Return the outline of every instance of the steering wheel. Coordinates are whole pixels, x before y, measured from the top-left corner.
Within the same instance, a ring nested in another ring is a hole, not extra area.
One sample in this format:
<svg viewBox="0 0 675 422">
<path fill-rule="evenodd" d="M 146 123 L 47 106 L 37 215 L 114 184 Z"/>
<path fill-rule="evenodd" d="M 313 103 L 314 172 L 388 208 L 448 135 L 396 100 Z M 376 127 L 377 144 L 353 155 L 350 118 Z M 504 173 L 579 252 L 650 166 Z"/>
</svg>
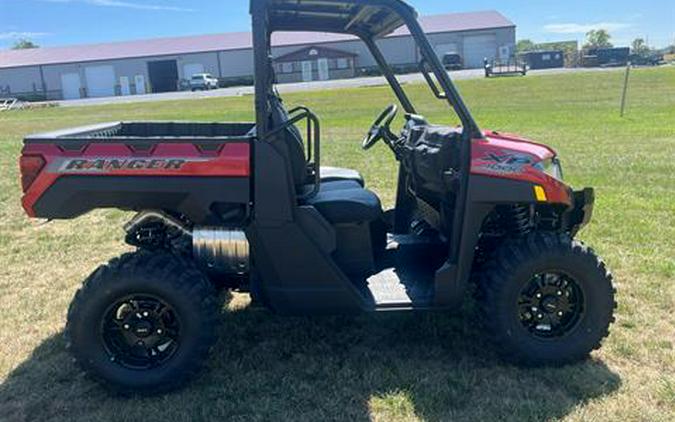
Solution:
<svg viewBox="0 0 675 422">
<path fill-rule="evenodd" d="M 375 121 L 363 141 L 362 146 L 363 150 L 369 150 L 382 139 L 389 143 L 391 139 L 397 138 L 391 133 L 390 126 L 397 114 L 398 108 L 394 103 L 385 109 Z"/>
</svg>

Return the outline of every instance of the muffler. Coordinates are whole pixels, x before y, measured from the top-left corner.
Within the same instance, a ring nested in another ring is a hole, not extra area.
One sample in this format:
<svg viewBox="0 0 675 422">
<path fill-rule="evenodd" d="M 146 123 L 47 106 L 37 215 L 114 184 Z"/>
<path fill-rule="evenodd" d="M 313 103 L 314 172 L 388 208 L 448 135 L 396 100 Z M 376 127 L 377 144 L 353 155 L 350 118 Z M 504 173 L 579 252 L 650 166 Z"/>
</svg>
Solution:
<svg viewBox="0 0 675 422">
<path fill-rule="evenodd" d="M 235 230 L 216 227 L 196 227 L 192 232 L 193 255 L 199 264 L 209 271 L 218 274 L 248 274 L 250 267 L 250 262 L 249 255 L 250 247 L 246 236 L 244 232 L 240 230 Z"/>
<path fill-rule="evenodd" d="M 246 235 L 243 230 L 211 226 L 196 226 L 191 228 L 184 222 L 161 211 L 146 211 L 140 213 L 123 227 L 127 232 L 127 242 L 138 247 L 153 247 L 157 245 L 168 245 L 182 255 L 192 254 L 198 266 L 214 275 L 243 275 L 248 273 L 250 269 L 250 247 Z M 159 225 L 165 229 L 159 230 L 155 229 Z M 189 248 L 190 242 L 192 247 L 190 252 Z"/>
</svg>

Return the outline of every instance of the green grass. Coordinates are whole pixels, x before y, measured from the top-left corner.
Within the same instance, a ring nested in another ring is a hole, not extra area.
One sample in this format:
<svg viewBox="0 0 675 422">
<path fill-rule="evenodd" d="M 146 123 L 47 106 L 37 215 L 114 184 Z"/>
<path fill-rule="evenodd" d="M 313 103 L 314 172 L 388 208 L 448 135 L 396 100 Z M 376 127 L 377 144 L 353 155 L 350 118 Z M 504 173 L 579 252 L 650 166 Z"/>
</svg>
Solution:
<svg viewBox="0 0 675 422">
<path fill-rule="evenodd" d="M 62 332 L 68 303 L 83 278 L 95 267 L 125 250 L 121 226 L 130 216 L 118 211 L 99 211 L 73 221 L 57 221 L 45 226 L 27 219 L 20 208 L 17 163 L 22 137 L 28 133 L 118 119 L 252 120 L 252 97 L 76 108 L 57 108 L 0 114 L 0 320 L 0 420 L 236 420 L 486 420 L 554 420 L 675 421 L 675 67 L 638 70 L 633 72 L 626 118 L 618 117 L 622 72 L 608 72 L 465 81 L 458 85 L 481 126 L 521 134 L 556 147 L 562 155 L 568 180 L 576 186 L 596 186 L 598 201 L 593 223 L 580 235 L 603 255 L 615 272 L 618 289 L 617 321 L 604 347 L 587 362 L 559 369 L 524 369 L 502 364 L 482 332 L 470 301 L 459 316 L 436 314 L 394 314 L 323 318 L 285 318 L 246 308 L 246 298 L 238 295 L 224 312 L 221 337 L 205 374 L 183 391 L 159 398 L 122 399 L 113 397 L 81 375 L 64 350 Z M 387 88 L 377 87 L 286 95 L 288 105 L 308 104 L 323 118 L 325 162 L 359 169 L 388 205 L 393 201 L 396 164 L 383 145 L 365 154 L 358 144 L 375 115 L 393 99 Z M 428 97 L 424 86 L 408 86 L 421 110 L 434 122 L 451 121 L 442 105 Z"/>
</svg>

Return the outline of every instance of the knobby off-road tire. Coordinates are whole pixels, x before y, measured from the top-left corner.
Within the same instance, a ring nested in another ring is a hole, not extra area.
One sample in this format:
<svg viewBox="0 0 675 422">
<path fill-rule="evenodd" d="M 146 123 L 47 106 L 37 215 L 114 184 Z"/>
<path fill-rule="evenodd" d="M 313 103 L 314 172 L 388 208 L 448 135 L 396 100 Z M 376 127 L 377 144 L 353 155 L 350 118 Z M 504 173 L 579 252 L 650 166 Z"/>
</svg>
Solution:
<svg viewBox="0 0 675 422">
<path fill-rule="evenodd" d="M 495 343 L 499 353 L 512 362 L 530 366 L 552 365 L 558 366 L 586 359 L 590 352 L 600 347 L 602 341 L 609 333 L 609 327 L 614 320 L 613 312 L 616 307 L 612 277 L 604 263 L 591 249 L 563 234 L 537 232 L 523 238 L 508 240 L 499 248 L 491 261 L 486 264 L 479 281 L 481 313 L 485 327 Z M 560 318 L 560 332 L 555 332 L 550 325 L 537 325 L 536 319 L 547 321 L 547 309 L 538 309 L 534 312 L 525 311 L 532 303 L 550 308 L 556 313 L 556 295 L 582 298 L 576 306 L 568 306 L 573 300 L 562 303 L 570 308 L 580 310 L 579 315 L 565 312 L 564 318 Z M 532 293 L 532 302 L 525 296 L 534 280 L 534 291 L 539 292 L 539 282 L 547 279 L 541 274 L 553 274 L 553 281 L 558 273 L 566 280 L 574 280 L 562 291 L 553 286 L 550 295 L 550 302 L 546 302 L 548 293 Z M 528 316 L 536 321 L 531 322 Z"/>
<path fill-rule="evenodd" d="M 216 293 L 209 280 L 190 263 L 168 253 L 140 251 L 124 255 L 99 268 L 85 281 L 83 286 L 76 294 L 69 308 L 65 336 L 67 348 L 72 354 L 77 364 L 89 375 L 114 392 L 125 395 L 136 394 L 159 394 L 176 389 L 197 375 L 202 368 L 216 339 L 216 330 L 220 318 Z M 156 347 L 145 354 L 161 355 L 163 360 L 153 357 L 146 358 L 152 363 L 147 365 L 136 357 L 136 348 L 130 355 L 118 352 L 127 348 L 128 329 L 145 337 L 133 337 L 148 346 L 143 340 L 155 343 Z M 172 335 L 176 340 L 157 340 L 161 336 L 151 337 L 150 330 L 163 331 L 164 336 Z M 123 321 L 118 319 L 126 310 L 130 310 Z M 127 331 L 118 335 L 116 330 Z M 162 309 L 154 313 L 155 306 Z"/>
</svg>

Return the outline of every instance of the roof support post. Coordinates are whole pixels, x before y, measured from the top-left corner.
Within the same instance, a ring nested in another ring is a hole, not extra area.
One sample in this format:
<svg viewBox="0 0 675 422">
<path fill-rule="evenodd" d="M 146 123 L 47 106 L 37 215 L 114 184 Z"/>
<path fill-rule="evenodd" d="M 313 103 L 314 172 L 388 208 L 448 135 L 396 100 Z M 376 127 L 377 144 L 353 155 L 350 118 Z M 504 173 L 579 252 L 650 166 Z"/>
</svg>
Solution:
<svg viewBox="0 0 675 422">
<path fill-rule="evenodd" d="M 268 101 L 270 76 L 269 73 L 270 36 L 271 37 L 268 26 L 267 3 L 265 0 L 253 0 L 251 3 L 252 29 L 254 61 L 255 106 L 257 134 L 258 139 L 265 139 L 268 132 Z"/>
<path fill-rule="evenodd" d="M 407 113 L 416 114 L 415 109 L 402 88 L 391 68 L 382 54 L 381 51 L 374 40 L 367 36 L 360 36 L 370 51 L 395 94 L 397 98 Z"/>
</svg>

